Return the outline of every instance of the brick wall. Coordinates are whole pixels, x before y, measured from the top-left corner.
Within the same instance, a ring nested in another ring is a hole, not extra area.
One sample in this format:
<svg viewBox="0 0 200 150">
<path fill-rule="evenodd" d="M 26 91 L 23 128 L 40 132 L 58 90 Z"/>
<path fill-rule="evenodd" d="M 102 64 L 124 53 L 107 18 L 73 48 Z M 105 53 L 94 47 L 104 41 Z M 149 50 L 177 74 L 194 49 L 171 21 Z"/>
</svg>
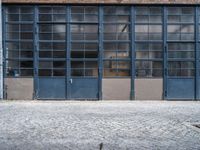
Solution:
<svg viewBox="0 0 200 150">
<path fill-rule="evenodd" d="M 100 3 L 105 4 L 200 4 L 200 0 L 2 0 L 3 3 L 70 3 L 92 3 L 96 4 Z"/>
</svg>

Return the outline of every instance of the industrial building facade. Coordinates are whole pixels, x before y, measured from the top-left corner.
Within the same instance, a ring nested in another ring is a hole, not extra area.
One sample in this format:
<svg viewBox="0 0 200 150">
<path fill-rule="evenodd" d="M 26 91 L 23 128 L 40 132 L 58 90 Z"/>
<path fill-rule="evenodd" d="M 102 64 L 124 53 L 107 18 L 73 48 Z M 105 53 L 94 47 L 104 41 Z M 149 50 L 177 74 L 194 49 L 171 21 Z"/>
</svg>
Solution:
<svg viewBox="0 0 200 150">
<path fill-rule="evenodd" d="M 173 4 L 167 1 L 159 4 L 155 1 L 155 3 L 141 2 L 136 3 L 127 1 L 122 4 L 115 2 L 107 3 L 89 2 L 82 4 L 65 2 L 59 3 L 51 2 L 51 3 L 36 1 L 32 4 L 25 2 L 18 1 L 4 0 L 2 9 L 3 55 L 4 99 L 63 99 L 74 100 L 78 99 L 97 100 L 118 100 L 163 100 L 200 100 L 200 8 L 197 3 L 189 4 Z"/>
</svg>

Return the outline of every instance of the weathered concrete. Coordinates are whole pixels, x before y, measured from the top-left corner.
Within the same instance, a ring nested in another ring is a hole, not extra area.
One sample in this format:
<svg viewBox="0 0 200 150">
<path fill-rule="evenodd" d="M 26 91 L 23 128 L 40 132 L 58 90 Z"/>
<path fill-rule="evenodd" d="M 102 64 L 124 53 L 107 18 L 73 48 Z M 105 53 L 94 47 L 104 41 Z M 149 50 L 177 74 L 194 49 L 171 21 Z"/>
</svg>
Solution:
<svg viewBox="0 0 200 150">
<path fill-rule="evenodd" d="M 75 4 L 79 3 L 83 4 L 91 3 L 96 4 L 100 3 L 105 4 L 200 4 L 200 0 L 2 0 L 3 3 L 70 3 L 68 4 L 74 3 L 72 4 L 77 3 Z"/>
<path fill-rule="evenodd" d="M 110 78 L 106 79 L 103 79 L 102 84 L 102 88 L 103 100 L 130 100 L 131 82 L 131 80 L 129 79 L 115 79 Z"/>
<path fill-rule="evenodd" d="M 163 79 L 135 79 L 135 99 L 138 100 L 162 100 L 163 98 Z"/>
<path fill-rule="evenodd" d="M 200 122 L 200 102 L 163 102 L 159 101 L 155 102 L 145 102 L 137 101 L 127 102 L 112 101 L 90 102 L 29 102 L 25 101 L 19 102 L 13 101 L 15 102 L 0 102 L 0 149 L 3 150 L 56 150 L 97 150 L 100 148 L 99 144 L 103 143 L 103 150 L 186 150 L 200 150 L 200 129 L 195 129 L 190 126 L 190 123 Z"/>
<path fill-rule="evenodd" d="M 20 99 L 27 100 L 32 100 L 33 98 L 33 94 L 34 90 L 33 85 L 33 79 L 31 78 L 6 78 L 5 81 L 5 86 L 7 99 L 22 100 Z"/>
</svg>

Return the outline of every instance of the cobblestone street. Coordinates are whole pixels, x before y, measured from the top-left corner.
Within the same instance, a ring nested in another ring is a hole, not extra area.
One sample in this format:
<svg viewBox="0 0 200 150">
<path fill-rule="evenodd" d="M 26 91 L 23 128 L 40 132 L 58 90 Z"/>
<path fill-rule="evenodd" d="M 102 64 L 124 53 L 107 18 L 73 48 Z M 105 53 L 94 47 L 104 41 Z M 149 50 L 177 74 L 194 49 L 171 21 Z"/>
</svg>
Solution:
<svg viewBox="0 0 200 150">
<path fill-rule="evenodd" d="M 78 149 L 89 150 L 96 150 L 100 149 L 100 143 L 102 146 L 102 150 L 135 149 L 160 150 L 167 149 L 172 150 L 176 149 L 185 150 L 200 150 L 200 129 L 191 126 L 191 123 L 200 123 L 200 102 L 185 102 L 149 101 L 98 101 L 94 102 L 90 101 L 79 102 L 65 101 L 2 101 L 0 104 L 0 149 L 3 150 L 7 149 L 12 150 L 22 149 L 27 150 L 59 149 L 74 150 Z"/>
</svg>

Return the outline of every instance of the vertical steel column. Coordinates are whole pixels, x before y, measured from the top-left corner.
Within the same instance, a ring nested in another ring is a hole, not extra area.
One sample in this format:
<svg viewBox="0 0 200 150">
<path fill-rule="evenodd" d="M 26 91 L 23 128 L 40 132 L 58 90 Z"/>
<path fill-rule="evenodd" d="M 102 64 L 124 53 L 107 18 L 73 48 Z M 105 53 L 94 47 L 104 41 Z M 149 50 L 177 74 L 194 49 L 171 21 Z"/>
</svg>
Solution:
<svg viewBox="0 0 200 150">
<path fill-rule="evenodd" d="M 2 36 L 3 38 L 2 29 L 2 16 L 3 18 L 2 13 L 2 7 L 1 0 L 0 1 L 0 12 L 1 10 L 0 17 L 0 99 L 3 99 L 3 43 Z"/>
<path fill-rule="evenodd" d="M 103 59 L 102 61 L 103 57 L 103 6 L 100 5 L 99 8 L 99 32 L 98 30 L 99 34 L 99 48 L 98 52 L 99 50 L 98 57 L 98 64 L 99 68 L 98 66 L 99 71 L 97 72 L 99 72 L 98 79 L 98 88 L 99 94 L 98 96 L 99 100 L 102 100 L 102 86 L 103 70 Z"/>
<path fill-rule="evenodd" d="M 198 100 L 200 99 L 199 91 L 199 87 L 200 85 L 198 84 L 199 82 L 199 64 L 200 60 L 199 55 L 200 57 L 199 52 L 199 43 L 198 45 L 199 39 L 199 26 L 198 28 L 199 24 L 199 20 L 198 7 L 197 5 L 195 8 L 195 99 Z"/>
<path fill-rule="evenodd" d="M 71 9 L 70 5 L 68 5 L 66 11 L 67 16 L 66 14 L 67 19 L 66 17 L 67 20 L 65 21 L 67 21 L 66 26 L 66 42 L 67 46 L 66 51 L 66 99 L 71 99 L 71 86 L 69 82 L 71 77 L 71 61 L 70 63 L 71 59 L 70 61 L 71 45 L 71 38 L 70 27 L 71 13 Z"/>
<path fill-rule="evenodd" d="M 168 59 L 167 52 L 167 9 L 164 5 L 163 10 L 163 26 L 162 24 L 163 28 L 163 48 L 164 46 L 163 55 L 163 98 L 166 99 L 167 99 L 167 86 L 168 88 L 167 83 L 168 72 L 167 57 Z"/>
<path fill-rule="evenodd" d="M 130 99 L 133 100 L 135 99 L 135 80 L 134 82 L 135 78 L 135 13 L 134 6 L 131 6 L 131 28 L 130 26 L 131 32 L 131 38 L 130 36 L 131 40 L 130 46 L 131 50 L 131 86 Z"/>
<path fill-rule="evenodd" d="M 39 91 L 38 84 L 39 80 L 38 77 L 38 61 L 39 45 L 39 40 L 38 36 L 39 38 L 38 31 L 39 33 L 38 28 L 38 6 L 35 6 L 34 9 L 34 97 L 33 95 L 34 99 L 37 99 L 38 97 L 38 89 Z"/>
</svg>

